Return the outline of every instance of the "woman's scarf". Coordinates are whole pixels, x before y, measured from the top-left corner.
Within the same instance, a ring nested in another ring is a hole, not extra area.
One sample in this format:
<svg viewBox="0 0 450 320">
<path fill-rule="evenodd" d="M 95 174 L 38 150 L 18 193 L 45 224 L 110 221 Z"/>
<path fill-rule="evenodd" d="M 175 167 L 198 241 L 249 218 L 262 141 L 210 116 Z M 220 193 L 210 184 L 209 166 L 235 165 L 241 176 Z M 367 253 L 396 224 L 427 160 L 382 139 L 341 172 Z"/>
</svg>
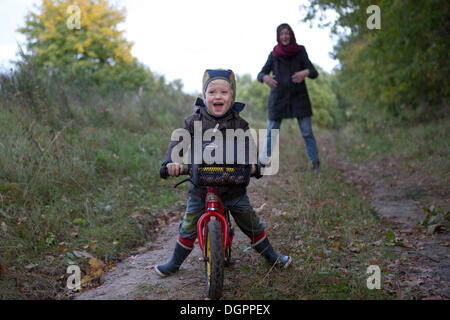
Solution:
<svg viewBox="0 0 450 320">
<path fill-rule="evenodd" d="M 301 50 L 302 46 L 297 44 L 295 36 L 293 31 L 291 27 L 287 24 L 281 24 L 277 29 L 277 40 L 278 44 L 273 48 L 272 55 L 276 57 L 279 56 L 286 57 L 290 57 L 294 56 Z M 281 30 L 285 28 L 289 30 L 290 36 L 290 43 L 284 47 L 281 43 L 279 38 Z"/>
</svg>

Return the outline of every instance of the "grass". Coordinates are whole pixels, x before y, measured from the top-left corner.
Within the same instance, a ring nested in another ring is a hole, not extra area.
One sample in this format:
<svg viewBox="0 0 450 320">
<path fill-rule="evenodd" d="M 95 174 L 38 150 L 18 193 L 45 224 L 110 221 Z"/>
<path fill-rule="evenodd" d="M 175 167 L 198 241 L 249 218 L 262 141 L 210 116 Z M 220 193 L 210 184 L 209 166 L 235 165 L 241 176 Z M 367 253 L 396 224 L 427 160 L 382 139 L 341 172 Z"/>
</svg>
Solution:
<svg viewBox="0 0 450 320">
<path fill-rule="evenodd" d="M 161 209 L 174 204 L 179 199 L 157 176 L 165 141 L 152 134 L 139 136 L 122 129 L 114 128 L 84 128 L 61 134 L 58 140 L 62 145 L 42 155 L 21 132 L 8 131 L 18 136 L 10 145 L 5 145 L 2 161 L 6 178 L 1 180 L 2 200 L 0 208 L 2 223 L 6 232 L 1 238 L 2 268 L 6 271 L 0 282 L 2 298 L 21 298 L 25 297 L 44 298 L 53 297 L 58 291 L 55 286 L 64 287 L 64 276 L 58 284 L 42 282 L 42 274 L 58 277 L 63 276 L 69 263 L 86 266 L 85 258 L 73 256 L 73 251 L 86 251 L 104 261 L 115 261 L 132 249 L 149 239 L 149 227 L 155 223 L 155 217 Z M 51 140 L 50 136 L 45 137 L 44 129 L 37 126 L 35 131 L 41 141 Z M 13 284 L 19 281 L 19 289 Z"/>
<path fill-rule="evenodd" d="M 350 161 L 373 161 L 379 159 L 392 159 L 396 160 L 408 169 L 422 170 L 426 174 L 430 175 L 440 183 L 444 183 L 449 180 L 450 164 L 448 157 L 450 150 L 450 121 L 447 117 L 440 120 L 411 126 L 399 125 L 389 125 L 383 126 L 382 123 L 368 127 L 363 127 L 354 125 L 350 125 L 337 136 L 337 142 L 338 150 L 341 156 L 345 156 Z"/>
<path fill-rule="evenodd" d="M 325 156 L 321 160 L 322 173 L 318 176 L 313 175 L 305 153 L 305 148 L 295 123 L 289 121 L 281 130 L 280 146 L 289 144 L 290 148 L 280 148 L 282 162 L 279 175 L 271 178 L 267 184 L 257 190 L 267 202 L 271 200 L 281 214 L 265 219 L 268 234 L 274 247 L 282 253 L 291 255 L 293 259 L 292 268 L 285 270 L 274 270 L 260 259 L 248 256 L 249 263 L 232 282 L 231 288 L 237 288 L 225 298 L 232 299 L 377 299 L 395 299 L 400 275 L 392 273 L 390 264 L 399 262 L 399 258 L 394 250 L 395 242 L 392 238 L 391 225 L 385 221 L 381 222 L 366 198 L 353 186 L 346 183 L 339 172 L 328 165 Z M 385 127 L 380 135 L 380 129 L 366 130 L 353 126 L 338 132 L 314 129 L 317 137 L 323 136 L 332 139 L 336 152 L 333 156 L 353 163 L 392 160 L 399 162 L 408 170 L 414 169 L 425 175 L 430 176 L 444 187 L 448 178 L 449 166 L 448 155 L 449 127 L 447 119 L 413 127 Z M 365 273 L 370 265 L 378 265 L 381 270 L 381 290 L 369 290 L 365 284 L 369 275 Z M 416 199 L 417 190 L 409 189 L 407 196 Z"/>
<path fill-rule="evenodd" d="M 263 198 L 271 202 L 281 213 L 264 220 L 269 238 L 275 249 L 294 258 L 292 267 L 286 270 L 274 270 L 253 253 L 249 253 L 249 262 L 232 281 L 231 288 L 239 288 L 224 298 L 233 299 L 376 299 L 391 299 L 391 290 L 382 286 L 382 290 L 369 290 L 366 285 L 367 277 L 366 270 L 371 265 L 379 265 L 382 271 L 382 277 L 395 277 L 387 273 L 383 274 L 383 270 L 396 256 L 386 238 L 384 229 L 366 199 L 352 186 L 336 178 L 340 174 L 327 164 L 322 156 L 322 174 L 317 176 L 312 174 L 300 134 L 295 124 L 291 123 L 281 129 L 280 145 L 289 145 L 291 148 L 281 148 L 282 167 L 279 175 L 271 178 L 265 187 L 254 187 Z M 321 131 L 316 131 L 316 135 L 322 135 Z"/>
<path fill-rule="evenodd" d="M 101 260 L 105 265 L 105 271 L 133 250 L 148 241 L 151 235 L 151 228 L 157 224 L 157 218 L 162 209 L 172 206 L 180 199 L 170 184 L 160 179 L 158 173 L 173 128 L 181 123 L 175 122 L 179 114 L 187 114 L 191 111 L 180 107 L 186 105 L 183 100 L 192 100 L 178 92 L 172 93 L 181 102 L 162 105 L 166 96 L 141 97 L 131 96 L 98 97 L 95 93 L 86 93 L 82 100 L 78 94 L 61 97 L 56 95 L 51 98 L 39 97 L 32 101 L 24 98 L 19 92 L 13 95 L 3 94 L 0 100 L 0 237 L 0 299 L 67 299 L 66 283 L 68 276 L 65 271 L 70 264 L 79 265 L 84 275 L 89 272 L 89 256 Z"/>
</svg>

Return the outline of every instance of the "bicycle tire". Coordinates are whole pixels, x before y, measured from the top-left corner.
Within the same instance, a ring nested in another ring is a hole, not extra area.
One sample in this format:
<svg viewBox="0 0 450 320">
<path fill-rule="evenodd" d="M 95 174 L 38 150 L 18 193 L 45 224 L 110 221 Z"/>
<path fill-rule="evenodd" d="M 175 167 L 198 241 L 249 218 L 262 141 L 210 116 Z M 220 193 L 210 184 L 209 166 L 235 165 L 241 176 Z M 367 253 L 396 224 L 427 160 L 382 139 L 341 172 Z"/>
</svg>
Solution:
<svg viewBox="0 0 450 320">
<path fill-rule="evenodd" d="M 205 264 L 206 286 L 206 294 L 211 299 L 218 299 L 222 296 L 224 273 L 224 263 L 223 240 L 221 225 L 214 217 L 212 217 L 207 226 L 205 241 Z"/>
<path fill-rule="evenodd" d="M 225 260 L 224 265 L 225 267 L 229 267 L 231 264 L 231 244 L 225 248 Z M 230 214 L 228 210 L 225 215 L 228 224 L 229 230 L 229 237 L 232 239 L 234 231 L 231 223 Z"/>
<path fill-rule="evenodd" d="M 224 265 L 225 267 L 229 267 L 231 264 L 231 246 L 228 246 L 225 251 L 225 260 Z"/>
</svg>

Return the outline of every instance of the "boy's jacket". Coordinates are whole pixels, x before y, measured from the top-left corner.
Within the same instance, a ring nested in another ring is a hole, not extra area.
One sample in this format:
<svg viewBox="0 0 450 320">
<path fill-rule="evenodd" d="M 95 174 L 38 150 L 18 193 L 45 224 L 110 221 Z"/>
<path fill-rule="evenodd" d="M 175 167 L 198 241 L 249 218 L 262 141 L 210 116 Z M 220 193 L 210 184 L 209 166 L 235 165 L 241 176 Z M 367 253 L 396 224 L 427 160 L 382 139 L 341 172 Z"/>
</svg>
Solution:
<svg viewBox="0 0 450 320">
<path fill-rule="evenodd" d="M 190 134 L 193 140 L 194 134 L 194 121 L 201 121 L 202 129 L 202 138 L 206 130 L 216 128 L 222 132 L 223 142 L 225 146 L 226 130 L 231 129 L 235 130 L 242 129 L 245 133 L 249 128 L 248 123 L 235 112 L 230 113 L 224 117 L 218 118 L 209 115 L 202 99 L 197 99 L 194 112 L 184 120 L 183 129 L 186 129 Z M 217 187 L 217 192 L 223 201 L 230 200 L 245 194 L 247 188 L 243 187 Z M 206 187 L 195 187 L 191 182 L 189 185 L 188 192 L 189 196 L 195 198 L 203 200 L 206 195 Z M 171 141 L 166 152 L 163 165 L 173 162 L 171 157 L 172 149 L 181 141 Z M 249 143 L 255 147 L 253 139 L 250 139 L 246 144 L 246 153 L 248 153 Z M 203 141 L 202 146 L 203 147 L 211 141 Z M 250 156 L 246 155 L 248 161 Z M 191 141 L 191 147 L 194 145 Z"/>
</svg>

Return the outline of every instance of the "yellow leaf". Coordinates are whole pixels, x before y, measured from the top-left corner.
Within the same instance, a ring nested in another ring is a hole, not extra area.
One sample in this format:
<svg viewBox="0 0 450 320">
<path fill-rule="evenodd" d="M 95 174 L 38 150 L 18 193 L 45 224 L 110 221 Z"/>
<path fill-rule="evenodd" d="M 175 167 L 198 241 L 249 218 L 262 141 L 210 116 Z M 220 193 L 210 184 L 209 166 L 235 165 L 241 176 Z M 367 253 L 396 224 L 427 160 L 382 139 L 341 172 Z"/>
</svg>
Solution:
<svg viewBox="0 0 450 320">
<path fill-rule="evenodd" d="M 104 273 L 106 265 L 100 260 L 92 256 L 89 260 L 89 266 L 87 267 L 86 274 L 82 279 L 80 284 L 85 284 L 94 279 L 98 277 Z"/>
<path fill-rule="evenodd" d="M 91 270 L 91 272 L 97 272 L 99 270 L 103 270 L 103 269 L 105 266 L 105 264 L 100 260 L 94 257 L 92 257 L 91 259 L 90 257 L 89 263 Z"/>
</svg>

